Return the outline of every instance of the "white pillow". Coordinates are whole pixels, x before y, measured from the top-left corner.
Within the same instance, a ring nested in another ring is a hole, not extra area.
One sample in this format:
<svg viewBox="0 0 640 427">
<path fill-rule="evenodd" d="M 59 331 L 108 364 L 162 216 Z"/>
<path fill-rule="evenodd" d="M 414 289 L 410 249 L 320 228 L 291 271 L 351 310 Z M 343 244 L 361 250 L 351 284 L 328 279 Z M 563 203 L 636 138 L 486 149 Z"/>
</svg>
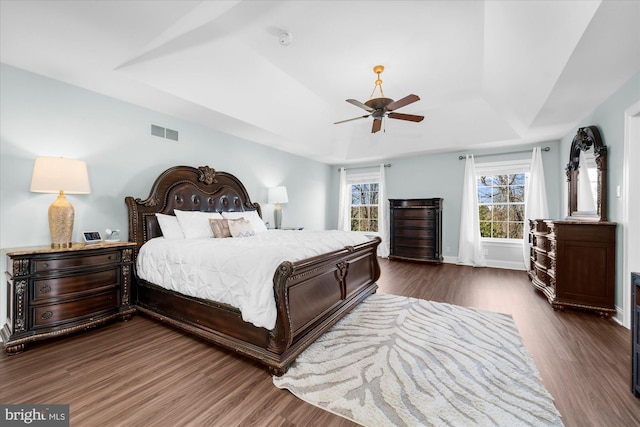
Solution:
<svg viewBox="0 0 640 427">
<path fill-rule="evenodd" d="M 212 212 L 190 211 L 184 211 L 173 209 L 185 238 L 199 238 L 214 237 L 212 230 L 209 223 L 209 219 L 224 219 L 219 213 Z"/>
<path fill-rule="evenodd" d="M 239 212 L 222 212 L 222 216 L 226 219 L 233 219 L 244 218 L 251 223 L 253 230 L 256 234 L 268 231 L 267 230 L 266 226 L 256 211 L 241 211 Z"/>
<path fill-rule="evenodd" d="M 155 214 L 162 232 L 164 238 L 169 239 L 184 239 L 184 234 L 180 226 L 176 217 L 172 215 L 169 215 L 157 213 Z"/>
</svg>

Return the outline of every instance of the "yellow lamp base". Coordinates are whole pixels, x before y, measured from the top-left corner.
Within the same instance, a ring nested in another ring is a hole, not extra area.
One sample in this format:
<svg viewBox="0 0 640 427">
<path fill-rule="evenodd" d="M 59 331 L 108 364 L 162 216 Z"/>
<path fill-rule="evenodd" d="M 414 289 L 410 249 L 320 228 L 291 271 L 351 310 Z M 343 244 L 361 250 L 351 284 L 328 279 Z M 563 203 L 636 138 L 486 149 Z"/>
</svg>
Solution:
<svg viewBox="0 0 640 427">
<path fill-rule="evenodd" d="M 74 220 L 74 207 L 67 201 L 62 190 L 60 192 L 57 198 L 50 206 L 48 210 L 48 215 L 52 249 L 53 248 L 67 248 L 72 246 L 72 236 Z"/>
</svg>

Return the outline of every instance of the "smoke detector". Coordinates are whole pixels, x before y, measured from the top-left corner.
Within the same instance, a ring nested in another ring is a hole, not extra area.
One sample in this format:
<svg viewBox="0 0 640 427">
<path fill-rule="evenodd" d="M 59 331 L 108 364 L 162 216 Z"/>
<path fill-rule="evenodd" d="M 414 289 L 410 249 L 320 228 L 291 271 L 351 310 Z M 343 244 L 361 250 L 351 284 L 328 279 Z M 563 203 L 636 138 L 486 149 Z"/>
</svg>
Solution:
<svg viewBox="0 0 640 427">
<path fill-rule="evenodd" d="M 279 36 L 279 44 L 283 46 L 288 46 L 291 44 L 292 40 L 292 34 L 287 32 L 282 32 Z"/>
</svg>

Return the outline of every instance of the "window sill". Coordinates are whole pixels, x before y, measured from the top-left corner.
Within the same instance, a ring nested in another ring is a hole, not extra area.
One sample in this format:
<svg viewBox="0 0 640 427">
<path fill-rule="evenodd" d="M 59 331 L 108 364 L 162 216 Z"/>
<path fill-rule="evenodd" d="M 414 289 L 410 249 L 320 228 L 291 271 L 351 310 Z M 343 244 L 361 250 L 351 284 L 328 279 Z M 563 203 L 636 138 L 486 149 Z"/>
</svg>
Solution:
<svg viewBox="0 0 640 427">
<path fill-rule="evenodd" d="M 511 247 L 518 246 L 522 246 L 524 240 L 520 239 L 509 239 L 487 238 L 482 238 L 481 240 L 483 245 L 490 246 Z"/>
</svg>

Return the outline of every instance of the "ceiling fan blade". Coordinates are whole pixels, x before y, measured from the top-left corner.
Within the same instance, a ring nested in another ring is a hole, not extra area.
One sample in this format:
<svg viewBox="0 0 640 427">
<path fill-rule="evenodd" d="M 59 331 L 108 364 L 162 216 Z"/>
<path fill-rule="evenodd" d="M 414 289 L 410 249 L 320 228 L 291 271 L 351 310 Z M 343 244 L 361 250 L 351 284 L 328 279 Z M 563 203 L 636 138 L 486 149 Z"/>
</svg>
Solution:
<svg viewBox="0 0 640 427">
<path fill-rule="evenodd" d="M 403 120 L 417 122 L 421 122 L 424 118 L 424 116 L 414 115 L 409 114 L 395 113 L 393 112 L 388 114 L 389 119 L 390 118 Z"/>
<path fill-rule="evenodd" d="M 346 102 L 351 103 L 351 104 L 361 108 L 369 112 L 373 112 L 375 110 L 374 109 L 354 99 L 347 99 Z"/>
<path fill-rule="evenodd" d="M 388 105 L 386 108 L 387 111 L 393 111 L 400 108 L 417 101 L 421 99 L 416 95 L 412 94 L 409 95 Z"/>
<path fill-rule="evenodd" d="M 336 122 L 333 124 L 339 124 L 347 122 L 361 119 L 369 117 L 371 115 L 363 115 L 365 116 L 361 116 L 349 119 Z"/>
<path fill-rule="evenodd" d="M 372 133 L 375 133 L 381 130 L 382 119 L 374 119 L 372 127 Z"/>
</svg>

